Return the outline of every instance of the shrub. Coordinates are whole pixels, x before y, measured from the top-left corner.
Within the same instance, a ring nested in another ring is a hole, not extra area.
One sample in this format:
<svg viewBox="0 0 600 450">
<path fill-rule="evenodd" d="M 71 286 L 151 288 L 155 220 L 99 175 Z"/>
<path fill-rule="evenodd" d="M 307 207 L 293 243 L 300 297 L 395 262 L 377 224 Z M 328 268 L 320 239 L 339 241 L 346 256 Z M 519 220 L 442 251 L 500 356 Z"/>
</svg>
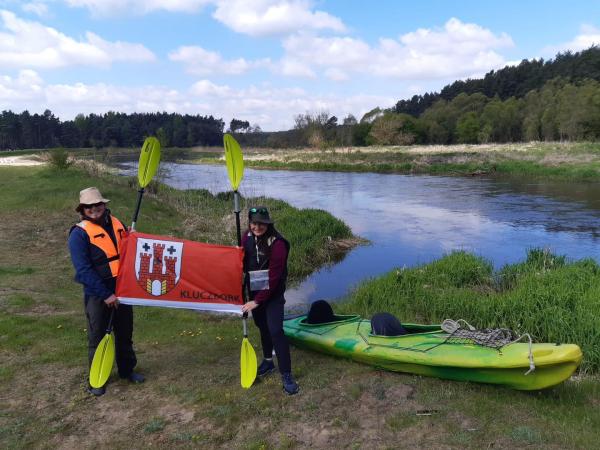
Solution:
<svg viewBox="0 0 600 450">
<path fill-rule="evenodd" d="M 69 153 L 63 148 L 56 148 L 49 151 L 48 156 L 48 161 L 53 168 L 60 170 L 65 170 L 69 168 L 73 163 Z"/>
</svg>

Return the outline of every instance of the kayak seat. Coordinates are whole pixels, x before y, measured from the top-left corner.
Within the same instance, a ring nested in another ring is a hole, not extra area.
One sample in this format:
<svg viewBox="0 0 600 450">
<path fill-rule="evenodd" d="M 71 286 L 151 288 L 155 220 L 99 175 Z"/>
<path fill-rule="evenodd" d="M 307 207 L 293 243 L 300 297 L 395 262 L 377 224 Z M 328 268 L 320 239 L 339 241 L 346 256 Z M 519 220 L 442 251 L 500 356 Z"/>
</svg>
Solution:
<svg viewBox="0 0 600 450">
<path fill-rule="evenodd" d="M 403 327 L 398 319 L 393 315 L 384 311 L 383 313 L 374 314 L 371 320 L 371 334 L 382 336 L 399 336 L 408 334 L 408 331 Z"/>
<path fill-rule="evenodd" d="M 331 305 L 325 300 L 321 299 L 316 301 L 312 303 L 306 319 L 306 324 L 320 324 L 334 322 L 340 320 L 337 316 L 334 315 Z"/>
</svg>

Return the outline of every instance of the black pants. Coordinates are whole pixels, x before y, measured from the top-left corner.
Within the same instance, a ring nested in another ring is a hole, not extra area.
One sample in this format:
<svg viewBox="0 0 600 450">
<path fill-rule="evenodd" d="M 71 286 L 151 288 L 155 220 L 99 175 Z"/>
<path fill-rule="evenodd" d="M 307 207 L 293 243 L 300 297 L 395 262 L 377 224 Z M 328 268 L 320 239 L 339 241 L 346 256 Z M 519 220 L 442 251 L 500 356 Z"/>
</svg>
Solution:
<svg viewBox="0 0 600 450">
<path fill-rule="evenodd" d="M 254 321 L 260 331 L 263 354 L 264 358 L 271 358 L 274 348 L 276 354 L 280 373 L 291 372 L 291 360 L 289 346 L 288 342 L 283 330 L 284 305 L 285 301 L 283 297 L 280 298 L 271 299 L 253 310 L 252 313 Z"/>
<path fill-rule="evenodd" d="M 115 312 L 113 320 L 113 331 L 115 338 L 115 355 L 119 376 L 126 377 L 130 375 L 136 365 L 137 361 L 132 342 L 133 324 L 133 311 L 131 306 L 120 304 Z M 88 325 L 88 354 L 90 367 L 97 347 L 104 336 L 109 323 L 111 312 L 111 308 L 107 307 L 103 300 L 98 297 L 92 296 L 85 296 L 84 301 L 85 309 Z"/>
</svg>

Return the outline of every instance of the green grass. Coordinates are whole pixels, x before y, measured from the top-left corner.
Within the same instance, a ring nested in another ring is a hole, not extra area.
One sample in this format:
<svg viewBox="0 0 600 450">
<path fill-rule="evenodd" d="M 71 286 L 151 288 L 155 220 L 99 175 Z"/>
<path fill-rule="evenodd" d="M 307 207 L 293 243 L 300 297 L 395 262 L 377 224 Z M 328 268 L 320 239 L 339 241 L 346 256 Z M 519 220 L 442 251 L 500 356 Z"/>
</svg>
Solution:
<svg viewBox="0 0 600 450">
<path fill-rule="evenodd" d="M 396 173 L 469 176 L 476 175 L 505 176 L 526 176 L 530 178 L 552 178 L 558 180 L 592 182 L 600 179 L 600 144 L 593 142 L 572 142 L 568 143 L 548 142 L 531 143 L 513 143 L 481 145 L 429 146 L 380 146 L 353 148 L 337 148 L 320 151 L 313 151 L 293 149 L 248 149 L 247 154 L 276 154 L 280 160 L 258 160 L 248 159 L 245 163 L 248 167 L 272 169 Z M 222 164 L 222 150 L 218 148 L 168 148 L 163 150 L 163 159 L 173 161 Z M 136 148 L 107 148 L 103 149 L 66 149 L 68 153 L 106 163 L 137 156 Z M 17 152 L 6 152 L 6 156 L 39 153 L 39 150 L 24 150 Z"/>
<path fill-rule="evenodd" d="M 279 159 L 248 160 L 245 165 L 256 168 L 291 170 L 302 170 L 422 174 L 466 176 L 480 175 L 497 176 L 526 176 L 530 179 L 535 178 L 551 178 L 557 180 L 590 182 L 600 180 L 600 144 L 589 142 L 579 143 L 513 143 L 475 146 L 471 145 L 441 146 L 416 146 L 372 147 L 345 149 L 334 149 L 326 151 L 288 150 L 255 150 L 256 153 L 276 154 Z M 194 162 L 209 163 L 217 163 L 218 159 L 210 155 L 205 155 Z"/>
<path fill-rule="evenodd" d="M 422 158 L 414 157 L 404 162 L 384 161 L 375 161 L 345 162 L 342 157 L 339 162 L 302 162 L 256 161 L 250 162 L 246 165 L 255 168 L 293 170 L 333 171 L 344 172 L 383 173 L 416 174 L 447 175 L 467 176 L 474 175 L 481 175 L 500 176 L 504 175 L 519 176 L 526 176 L 530 178 L 551 178 L 557 180 L 584 181 L 598 181 L 600 177 L 600 162 L 588 163 L 584 165 L 572 164 L 565 164 L 556 167 L 528 161 L 476 161 L 465 163 L 455 163 L 450 161 L 446 153 L 438 157 L 437 162 L 421 161 Z M 470 154 L 467 158 L 474 158 Z"/>
<path fill-rule="evenodd" d="M 447 318 L 464 319 L 478 328 L 509 328 L 521 333 L 529 333 L 539 342 L 577 343 L 585 354 L 581 372 L 595 372 L 600 371 L 600 314 L 600 266 L 592 259 L 569 262 L 565 258 L 551 254 L 543 250 L 535 249 L 529 251 L 524 262 L 506 266 L 494 273 L 491 263 L 483 258 L 464 252 L 455 252 L 429 264 L 409 269 L 396 269 L 381 277 L 362 284 L 342 307 L 344 311 L 358 313 L 368 317 L 377 312 L 386 311 L 396 314 L 403 322 L 440 323 Z"/>
<path fill-rule="evenodd" d="M 4 267 L 0 267 L 0 277 L 4 276 L 15 275 L 29 275 L 33 273 L 34 269 L 30 267 L 23 267 L 8 266 Z"/>
<path fill-rule="evenodd" d="M 275 373 L 246 391 L 239 386 L 239 355 L 243 330 L 239 318 L 163 308 L 136 307 L 134 340 L 140 369 L 147 377 L 146 384 L 132 385 L 112 374 L 105 397 L 94 398 L 85 393 L 87 348 L 81 288 L 72 281 L 73 272 L 66 246 L 67 231 L 77 219 L 74 210 L 78 190 L 94 184 L 109 198 L 115 214 L 128 223 L 136 198 L 136 180 L 102 175 L 96 177 L 72 168 L 60 172 L 42 168 L 0 168 L 0 308 L 0 380 L 4 386 L 0 411 L 0 447 L 9 449 L 70 447 L 135 448 L 395 448 L 399 445 L 418 448 L 594 448 L 600 423 L 598 379 L 587 375 L 540 393 L 526 393 L 490 386 L 446 381 L 382 371 L 356 363 L 292 348 L 293 369 L 302 391 L 291 398 L 282 393 L 280 380 Z M 460 309 L 477 299 L 491 309 L 493 296 L 505 296 L 515 303 L 540 285 L 535 301 L 539 308 L 550 306 L 551 290 L 558 292 L 560 308 L 584 312 L 587 304 L 576 299 L 582 296 L 594 301 L 597 267 L 588 261 L 574 263 L 542 253 L 531 254 L 528 260 L 495 273 L 486 262 L 466 254 L 453 255 L 424 267 L 388 274 L 369 295 L 365 289 L 355 310 L 367 314 L 381 308 L 394 311 L 401 317 L 433 321 L 446 313 L 443 298 L 460 300 Z M 142 231 L 228 244 L 236 240 L 230 195 L 211 196 L 207 191 L 176 191 L 159 184 L 152 186 L 144 200 L 137 227 Z M 290 270 L 292 279 L 335 259 L 335 251 L 325 243 L 350 235 L 346 226 L 319 210 L 296 210 L 282 202 L 266 199 L 247 199 L 269 205 L 280 229 L 292 243 Z M 260 358 L 259 334 L 250 320 L 249 338 Z M 567 281 L 577 288 L 573 294 L 558 288 Z M 416 415 L 422 410 L 436 410 L 431 416 Z M 593 326 L 595 313 L 583 318 Z M 399 297 L 397 280 L 402 282 Z"/>
<path fill-rule="evenodd" d="M 147 433 L 155 433 L 161 431 L 165 428 L 165 421 L 163 418 L 157 417 L 159 418 L 153 418 L 148 422 L 144 428 L 144 432 Z"/>
</svg>

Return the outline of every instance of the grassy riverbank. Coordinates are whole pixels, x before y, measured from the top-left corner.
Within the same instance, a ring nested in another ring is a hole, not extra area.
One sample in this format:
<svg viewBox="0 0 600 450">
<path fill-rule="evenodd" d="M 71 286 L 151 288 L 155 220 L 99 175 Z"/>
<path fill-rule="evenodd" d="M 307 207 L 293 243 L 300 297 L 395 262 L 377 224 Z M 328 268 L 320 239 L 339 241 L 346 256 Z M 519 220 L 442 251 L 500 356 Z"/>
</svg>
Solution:
<svg viewBox="0 0 600 450">
<path fill-rule="evenodd" d="M 351 147 L 322 150 L 308 149 L 250 149 L 245 153 L 248 166 L 267 169 L 340 171 L 467 176 L 489 175 L 494 176 L 524 176 L 532 178 L 542 177 L 561 180 L 600 181 L 600 143 L 512 143 L 508 144 L 433 146 L 423 146 Z M 212 162 L 210 157 L 202 156 L 195 159 L 199 162 Z M 189 156 L 194 157 L 193 151 Z"/>
<path fill-rule="evenodd" d="M 371 367 L 295 349 L 291 352 L 301 393 L 293 398 L 283 395 L 277 375 L 258 383 L 247 391 L 239 387 L 239 356 L 241 329 L 240 319 L 157 308 L 136 308 L 135 342 L 141 369 L 149 379 L 144 385 L 134 386 L 112 377 L 105 397 L 93 398 L 85 393 L 85 323 L 81 303 L 81 288 L 72 281 L 72 271 L 66 246 L 67 231 L 75 219 L 74 206 L 78 190 L 94 184 L 107 196 L 116 215 L 128 221 L 136 198 L 136 181 L 74 170 L 55 172 L 47 168 L 0 168 L 0 303 L 2 310 L 0 317 L 0 384 L 0 447 L 5 448 L 87 448 L 91 447 L 228 448 L 272 449 L 283 448 L 396 448 L 400 445 L 418 448 L 593 448 L 600 423 L 598 382 L 592 377 L 581 377 L 542 393 L 526 393 L 490 386 L 445 381 L 379 371 Z M 177 191 L 154 185 L 144 202 L 138 224 L 139 230 L 231 245 L 236 237 L 231 211 L 231 200 L 227 195 L 213 196 L 205 191 Z M 299 211 L 283 203 L 260 199 L 272 208 L 279 227 L 293 243 L 290 271 L 294 278 L 334 258 L 335 249 L 322 244 L 349 238 L 349 229 L 326 213 Z M 434 284 L 439 300 L 469 286 L 477 293 L 477 285 L 467 281 L 485 279 L 485 263 L 470 263 L 468 257 L 453 272 L 446 262 L 429 270 L 428 276 L 441 279 Z M 523 279 L 516 269 L 504 278 L 508 289 L 518 289 Z M 392 304 L 372 302 L 362 312 L 391 309 Z M 250 340 L 258 351 L 260 342 L 254 326 L 250 326 Z M 414 281 L 414 297 L 428 288 Z M 394 291 L 380 291 L 379 302 Z M 409 299 L 411 283 L 403 290 Z M 315 237 L 302 247 L 301 240 Z"/>
<path fill-rule="evenodd" d="M 464 319 L 478 328 L 508 328 L 521 333 L 528 333 L 538 342 L 577 343 L 582 349 L 585 357 L 581 367 L 581 373 L 597 373 L 600 369 L 600 308 L 600 267 L 592 258 L 568 263 L 564 257 L 558 257 L 542 250 L 530 250 L 524 262 L 505 266 L 499 272 L 494 272 L 491 263 L 482 258 L 463 252 L 455 252 L 429 264 L 415 268 L 393 270 L 382 277 L 363 283 L 343 306 L 343 310 L 358 313 L 368 317 L 379 311 L 392 312 L 404 322 L 441 323 L 445 318 Z"/>
<path fill-rule="evenodd" d="M 600 143 L 586 142 L 534 142 L 522 143 L 468 145 L 435 145 L 348 147 L 321 149 L 290 149 L 244 148 L 245 166 L 262 169 L 334 171 L 467 176 L 509 176 L 533 178 L 550 178 L 556 180 L 593 182 L 600 181 Z M 195 147 L 191 148 L 165 148 L 162 159 L 171 161 L 213 164 L 223 164 L 223 150 L 217 147 Z M 67 149 L 73 156 L 89 158 L 107 164 L 129 158 L 136 159 L 140 149 L 122 148 L 87 149 Z M 36 158 L 44 158 L 44 150 L 26 150 L 17 152 L 0 152 L 0 157 L 15 155 L 34 154 Z"/>
</svg>

